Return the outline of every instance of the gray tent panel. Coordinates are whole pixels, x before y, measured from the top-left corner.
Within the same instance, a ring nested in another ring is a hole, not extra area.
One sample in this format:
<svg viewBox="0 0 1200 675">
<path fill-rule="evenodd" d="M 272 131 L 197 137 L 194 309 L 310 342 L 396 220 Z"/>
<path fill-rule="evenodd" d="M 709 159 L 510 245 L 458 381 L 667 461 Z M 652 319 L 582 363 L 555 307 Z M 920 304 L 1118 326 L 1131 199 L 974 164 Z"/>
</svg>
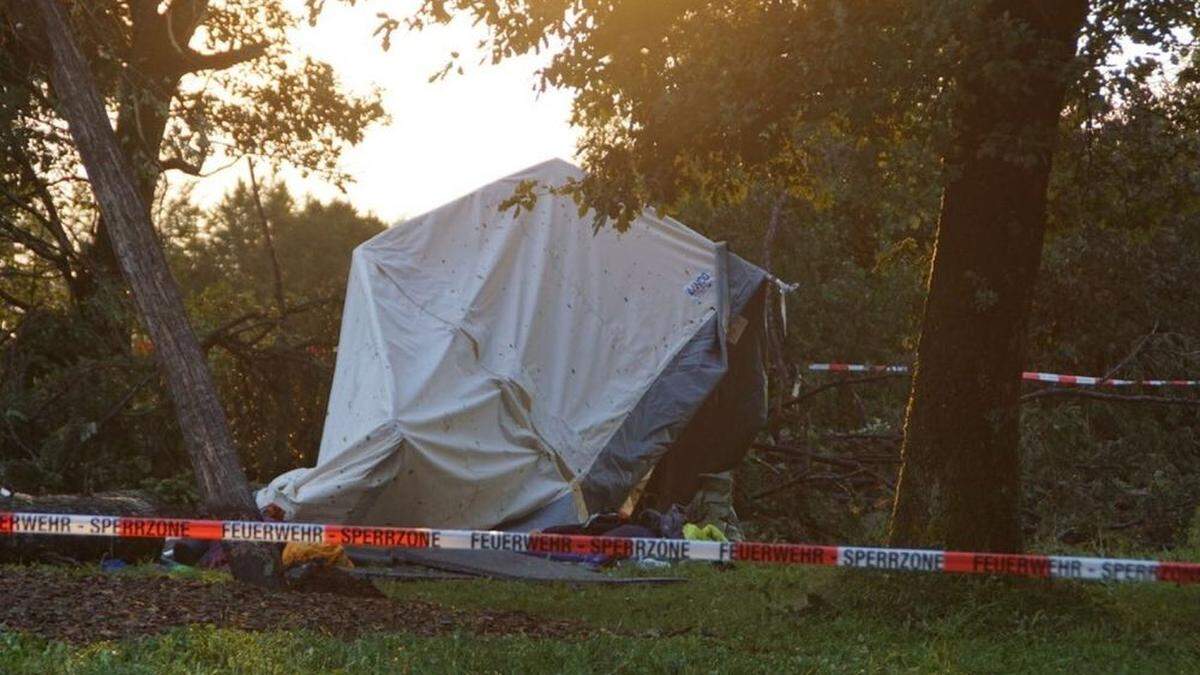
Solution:
<svg viewBox="0 0 1200 675">
<path fill-rule="evenodd" d="M 630 492 L 679 440 L 730 371 L 730 351 L 724 348 L 719 317 L 713 316 L 691 339 L 650 387 L 602 451 L 580 485 L 589 512 L 596 513 L 618 509 Z M 695 451 L 741 457 L 752 439 L 765 423 L 766 411 L 765 377 L 761 357 L 762 327 L 762 302 L 751 302 L 765 287 L 767 276 L 762 270 L 735 255 L 727 254 L 728 306 L 732 317 L 742 316 L 748 323 L 738 341 L 742 353 L 750 353 L 758 358 L 743 358 L 734 376 L 741 385 L 737 395 L 743 399 L 739 404 L 722 406 L 726 415 L 738 411 L 722 422 L 724 426 L 735 426 L 747 439 L 730 439 L 729 447 L 709 447 Z"/>
</svg>

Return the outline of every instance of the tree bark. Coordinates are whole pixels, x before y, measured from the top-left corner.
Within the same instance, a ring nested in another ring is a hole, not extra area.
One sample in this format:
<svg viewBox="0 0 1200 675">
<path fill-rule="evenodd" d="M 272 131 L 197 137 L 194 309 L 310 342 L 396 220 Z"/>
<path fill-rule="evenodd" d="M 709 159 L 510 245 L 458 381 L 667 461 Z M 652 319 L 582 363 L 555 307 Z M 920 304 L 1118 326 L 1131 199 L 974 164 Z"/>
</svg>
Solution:
<svg viewBox="0 0 1200 675">
<path fill-rule="evenodd" d="M 149 215 L 128 160 L 121 151 L 88 66 L 74 41 L 67 19 L 57 0 L 36 0 L 52 52 L 51 81 L 85 167 L 122 272 L 133 293 L 134 299 L 155 347 L 156 356 L 172 397 L 184 440 L 194 468 L 205 509 L 213 516 L 258 519 L 258 514 L 211 377 L 197 339 L 187 319 L 181 296 L 157 241 Z M 240 578 L 266 583 L 278 578 L 278 552 L 260 547 L 236 546 L 232 552 L 234 574 Z"/>
<path fill-rule="evenodd" d="M 965 42 L 968 53 L 960 83 L 961 100 L 955 112 L 955 144 L 946 161 L 950 173 L 944 193 L 925 307 L 916 368 L 907 411 L 901 467 L 889 538 L 892 545 L 937 545 L 966 550 L 1015 551 L 1023 546 L 1020 519 L 1019 397 L 1026 327 L 1045 234 L 1046 194 L 1055 140 L 1077 39 L 1086 18 L 1087 0 L 993 0 L 984 6 Z"/>
<path fill-rule="evenodd" d="M 130 4 L 131 29 L 128 66 L 117 89 L 119 102 L 116 120 L 117 144 L 132 170 L 132 177 L 148 216 L 151 212 L 161 168 L 159 155 L 170 112 L 170 105 L 182 77 L 177 44 L 187 45 L 196 29 L 196 23 L 187 16 L 172 22 L 157 10 L 157 3 L 149 0 L 133 0 Z M 83 253 L 90 264 L 80 281 L 83 316 L 105 340 L 105 347 L 120 352 L 127 351 L 131 337 L 133 320 L 125 299 L 118 254 L 111 242 L 108 220 L 102 214 L 97 223 L 94 238 Z M 194 3 L 196 12 L 203 12 L 207 2 Z"/>
<path fill-rule="evenodd" d="M 783 316 L 777 314 L 775 301 L 781 292 L 773 283 L 767 283 L 764 312 L 766 326 L 765 347 L 767 354 L 768 385 L 774 391 L 770 392 L 771 409 L 768 418 L 768 428 L 773 435 L 782 420 L 783 402 L 790 393 L 792 381 L 785 358 L 786 337 L 784 333 Z M 781 189 L 779 194 L 774 198 L 763 238 L 762 262 L 764 270 L 771 274 L 776 274 L 773 264 L 773 255 L 788 194 Z"/>
</svg>

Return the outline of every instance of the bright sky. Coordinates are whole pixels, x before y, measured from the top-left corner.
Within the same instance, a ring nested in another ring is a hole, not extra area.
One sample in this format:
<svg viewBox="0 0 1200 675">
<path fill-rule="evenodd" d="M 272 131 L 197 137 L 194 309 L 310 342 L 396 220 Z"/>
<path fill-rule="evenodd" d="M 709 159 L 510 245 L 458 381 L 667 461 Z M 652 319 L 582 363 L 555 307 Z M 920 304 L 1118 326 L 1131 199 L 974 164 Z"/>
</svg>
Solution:
<svg viewBox="0 0 1200 675">
<path fill-rule="evenodd" d="M 363 92 L 378 86 L 392 122 L 372 128 L 362 143 L 342 157 L 342 168 L 357 179 L 344 196 L 360 211 L 373 213 L 389 224 L 419 214 L 504 175 L 552 157 L 573 158 L 577 134 L 568 124 L 571 96 L 565 91 L 535 92 L 535 71 L 544 59 L 540 57 L 512 59 L 496 66 L 478 63 L 481 55 L 474 48 L 482 33 L 465 22 L 418 32 L 396 31 L 389 52 L 382 51 L 378 39 L 370 36 L 379 22 L 374 13 L 385 8 L 396 17 L 421 3 L 417 0 L 389 0 L 385 3 L 360 3 L 353 8 L 329 2 L 316 27 L 303 26 L 292 39 L 295 50 L 331 64 L 349 90 Z M 205 204 L 216 200 L 246 173 L 243 163 L 198 183 L 194 196 Z M 303 179 L 291 172 L 281 174 L 295 190 L 324 200 L 338 195 L 337 190 L 316 179 Z M 452 74 L 440 82 L 428 83 L 429 76 L 441 69 L 454 49 L 463 54 L 462 64 L 472 66 L 462 75 Z"/>
</svg>

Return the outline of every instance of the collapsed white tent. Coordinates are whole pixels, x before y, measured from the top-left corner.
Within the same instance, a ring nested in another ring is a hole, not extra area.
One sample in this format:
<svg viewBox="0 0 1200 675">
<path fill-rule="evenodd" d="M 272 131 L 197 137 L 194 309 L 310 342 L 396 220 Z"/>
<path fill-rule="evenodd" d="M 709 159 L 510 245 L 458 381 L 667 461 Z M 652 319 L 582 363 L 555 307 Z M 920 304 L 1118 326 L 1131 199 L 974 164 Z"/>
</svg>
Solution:
<svg viewBox="0 0 1200 675">
<path fill-rule="evenodd" d="M 729 348 L 745 332 L 758 340 L 758 322 L 739 316 L 761 289 L 766 275 L 677 221 L 645 212 L 624 233 L 607 226 L 595 231 L 592 212 L 581 215 L 572 198 L 546 192 L 528 210 L 500 209 L 524 180 L 555 187 L 581 175 L 577 167 L 555 159 L 507 177 L 430 212 L 389 229 L 358 247 L 353 255 L 333 384 L 317 464 L 280 475 L 258 494 L 259 505 L 278 504 L 290 520 L 474 528 L 572 522 L 589 512 L 614 508 L 670 450 L 720 384 L 729 366 Z M 751 402 L 734 405 L 747 419 L 732 420 L 753 434 L 761 423 L 762 383 L 757 348 L 746 360 Z"/>
</svg>

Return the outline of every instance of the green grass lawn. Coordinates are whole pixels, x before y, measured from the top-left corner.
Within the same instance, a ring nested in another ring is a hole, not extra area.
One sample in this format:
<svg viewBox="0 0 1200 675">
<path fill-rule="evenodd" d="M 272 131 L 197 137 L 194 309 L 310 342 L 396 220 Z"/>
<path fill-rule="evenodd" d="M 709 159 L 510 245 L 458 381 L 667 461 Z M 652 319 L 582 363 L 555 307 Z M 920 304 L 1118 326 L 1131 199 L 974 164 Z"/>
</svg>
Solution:
<svg viewBox="0 0 1200 675">
<path fill-rule="evenodd" d="M 537 616 L 574 618 L 586 624 L 586 636 L 565 640 L 540 640 L 517 636 L 483 638 L 465 633 L 425 639 L 401 634 L 368 635 L 351 640 L 298 632 L 250 633 L 207 626 L 178 629 L 155 637 L 80 646 L 51 643 L 31 636 L 0 634 L 0 672 L 289 672 L 472 671 L 499 672 L 865 672 L 881 671 L 1200 672 L 1200 588 L 1151 585 L 1110 586 L 1080 583 L 923 576 L 819 569 L 741 566 L 726 570 L 704 565 L 687 565 L 674 570 L 690 581 L 668 586 L 571 587 L 484 581 L 393 583 L 382 586 L 396 600 L 424 600 L 466 610 L 518 609 Z"/>
</svg>

